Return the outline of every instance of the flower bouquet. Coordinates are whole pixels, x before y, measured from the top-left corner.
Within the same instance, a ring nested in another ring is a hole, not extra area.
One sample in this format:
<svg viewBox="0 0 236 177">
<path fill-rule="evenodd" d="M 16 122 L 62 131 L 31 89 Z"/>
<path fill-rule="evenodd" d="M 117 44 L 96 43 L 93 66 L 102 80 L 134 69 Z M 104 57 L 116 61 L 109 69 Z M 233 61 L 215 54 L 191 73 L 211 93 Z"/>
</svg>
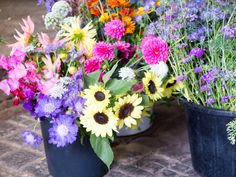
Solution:
<svg viewBox="0 0 236 177">
<path fill-rule="evenodd" d="M 220 177 L 224 176 L 231 177 L 236 176 L 235 167 L 236 160 L 231 158 L 236 151 L 236 148 L 229 143 L 227 139 L 226 124 L 228 124 L 229 141 L 235 143 L 236 133 L 236 128 L 234 118 L 236 118 L 236 85 L 235 72 L 236 64 L 235 60 L 236 54 L 235 50 L 236 38 L 236 16 L 235 1 L 204 1 L 203 1 L 167 2 L 157 9 L 156 12 L 159 17 L 157 21 L 152 22 L 149 26 L 147 30 L 149 34 L 156 34 L 161 36 L 168 42 L 170 49 L 170 59 L 167 61 L 170 66 L 171 73 L 177 80 L 182 82 L 183 86 L 176 94 L 180 97 L 186 109 L 188 125 L 189 136 L 193 165 L 196 171 L 201 175 L 205 177 Z"/>
<path fill-rule="evenodd" d="M 45 33 L 34 34 L 34 24 L 30 17 L 23 19 L 21 26 L 23 33 L 18 31 L 16 36 L 17 42 L 10 45 L 11 49 L 10 56 L 1 55 L 0 65 L 7 73 L 8 77 L 0 82 L 0 88 L 8 95 L 13 94 L 13 104 L 16 105 L 23 101 L 23 107 L 30 112 L 37 122 L 33 130 L 27 130 L 21 134 L 27 144 L 38 147 L 43 139 L 33 132 L 40 122 L 41 124 L 45 147 L 50 173 L 54 176 L 102 176 L 106 171 L 104 163 L 109 169 L 114 157 L 110 144 L 122 127 L 133 129 L 138 128 L 143 116 L 150 116 L 153 103 L 161 99 L 170 97 L 173 92 L 181 90 L 183 86 L 182 81 L 177 81 L 175 77 L 168 76 L 168 67 L 166 63 L 169 56 L 169 49 L 166 41 L 155 35 L 148 35 L 146 28 L 156 17 L 154 9 L 160 5 L 159 1 L 142 2 L 125 0 L 107 0 L 69 1 L 39 1 L 38 4 L 45 3 L 49 12 L 44 17 L 45 27 L 55 29 L 57 35 L 53 40 Z M 82 159 L 80 163 L 76 161 Z"/>
</svg>

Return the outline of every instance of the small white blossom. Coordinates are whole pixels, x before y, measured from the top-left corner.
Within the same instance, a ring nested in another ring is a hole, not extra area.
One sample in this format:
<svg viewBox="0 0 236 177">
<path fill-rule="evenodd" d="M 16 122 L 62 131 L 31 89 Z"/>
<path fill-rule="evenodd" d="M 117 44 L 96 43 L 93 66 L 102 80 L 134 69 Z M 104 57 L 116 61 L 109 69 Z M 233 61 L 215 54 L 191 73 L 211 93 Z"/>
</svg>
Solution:
<svg viewBox="0 0 236 177">
<path fill-rule="evenodd" d="M 71 81 L 72 80 L 68 77 L 64 77 L 60 78 L 59 82 L 54 85 L 54 87 L 53 87 L 49 90 L 48 95 L 49 95 L 55 98 L 62 98 L 65 93 L 66 92 L 68 91 L 67 86 Z"/>
<path fill-rule="evenodd" d="M 135 78 L 135 74 L 133 69 L 126 67 L 124 67 L 120 69 L 119 72 L 119 77 L 123 80 L 127 79 L 125 80 L 131 80 Z"/>
<path fill-rule="evenodd" d="M 164 62 L 163 61 L 159 62 L 160 63 L 154 65 L 150 65 L 150 67 L 151 71 L 155 73 L 156 75 L 162 79 L 167 76 L 169 68 L 168 70 L 168 65 Z"/>
<path fill-rule="evenodd" d="M 72 9 L 68 3 L 69 2 L 63 1 L 59 1 L 55 3 L 52 8 L 52 12 L 56 14 L 58 14 L 56 15 L 62 18 L 65 18 L 72 10 Z"/>
<path fill-rule="evenodd" d="M 44 23 L 47 29 L 50 27 L 54 28 L 53 29 L 59 25 L 60 19 L 56 13 L 50 12 L 46 14 L 44 18 Z"/>
</svg>

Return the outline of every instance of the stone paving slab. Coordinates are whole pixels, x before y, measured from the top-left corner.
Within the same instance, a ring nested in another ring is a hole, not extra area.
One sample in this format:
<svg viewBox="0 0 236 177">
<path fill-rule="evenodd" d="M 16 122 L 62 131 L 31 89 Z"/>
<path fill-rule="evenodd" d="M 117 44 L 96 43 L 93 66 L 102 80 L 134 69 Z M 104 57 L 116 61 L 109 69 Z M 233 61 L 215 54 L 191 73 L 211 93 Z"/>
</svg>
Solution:
<svg viewBox="0 0 236 177">
<path fill-rule="evenodd" d="M 113 145 L 115 156 L 115 161 L 106 177 L 199 177 L 194 171 L 192 167 L 188 143 L 183 109 L 175 104 L 169 107 L 165 105 L 159 105 L 156 109 L 156 123 L 146 132 L 137 136 L 122 138 L 118 139 Z M 10 98 L 0 93 L 0 177 L 50 177 L 47 167 L 43 146 L 36 150 L 24 145 L 20 139 L 22 130 L 32 129 L 34 125 L 34 118 L 30 116 L 20 106 L 12 106 Z M 42 6 L 36 6 L 36 0 L 14 0 L 8 1 L 0 0 L 0 35 L 9 43 L 14 43 L 15 28 L 19 29 L 19 22 L 30 14 L 36 25 L 36 31 L 46 31 L 43 24 L 42 15 L 45 14 L 45 8 Z M 0 53 L 10 53 L 6 46 L 0 44 Z M 0 75 L 3 76 L 5 74 L 0 70 Z M 48 32 L 52 35 L 52 30 Z"/>
</svg>

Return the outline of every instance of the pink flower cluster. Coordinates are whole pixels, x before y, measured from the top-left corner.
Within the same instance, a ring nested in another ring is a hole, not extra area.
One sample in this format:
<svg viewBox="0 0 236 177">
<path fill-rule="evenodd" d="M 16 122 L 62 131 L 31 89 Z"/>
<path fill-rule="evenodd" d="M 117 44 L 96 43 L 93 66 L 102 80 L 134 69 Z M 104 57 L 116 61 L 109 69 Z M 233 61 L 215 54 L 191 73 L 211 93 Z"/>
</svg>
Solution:
<svg viewBox="0 0 236 177">
<path fill-rule="evenodd" d="M 37 84 L 38 84 L 40 80 L 40 76 L 35 72 L 37 72 L 35 63 L 31 62 L 25 62 L 25 64 L 21 64 L 25 61 L 26 55 L 27 54 L 18 50 L 17 50 L 8 58 L 3 55 L 0 60 L 0 66 L 6 71 L 8 75 L 8 79 L 6 79 L 0 82 L 0 89 L 6 93 L 9 96 L 11 92 L 18 99 L 22 99 L 22 100 L 26 98 L 25 91 L 28 90 L 35 92 L 37 88 Z M 20 101 L 15 101 L 16 104 Z"/>
<path fill-rule="evenodd" d="M 157 37 L 150 35 L 151 36 L 144 37 L 141 44 L 141 48 L 144 60 L 149 64 L 157 64 L 161 61 L 166 62 L 168 59 L 169 52 L 168 45 L 165 41 L 158 37 Z"/>
<path fill-rule="evenodd" d="M 125 28 L 123 23 L 121 22 L 123 21 L 117 20 L 113 20 L 107 23 L 106 24 L 104 29 L 105 35 L 109 36 L 110 38 L 119 40 L 124 36 L 125 32 Z"/>
</svg>

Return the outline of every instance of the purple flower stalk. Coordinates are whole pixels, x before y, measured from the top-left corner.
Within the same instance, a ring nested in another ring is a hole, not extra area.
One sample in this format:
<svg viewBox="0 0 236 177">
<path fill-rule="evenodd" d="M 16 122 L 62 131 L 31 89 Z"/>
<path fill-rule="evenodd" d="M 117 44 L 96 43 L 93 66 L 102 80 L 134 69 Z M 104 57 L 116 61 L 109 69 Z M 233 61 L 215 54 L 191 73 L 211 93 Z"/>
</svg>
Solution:
<svg viewBox="0 0 236 177">
<path fill-rule="evenodd" d="M 221 98 L 221 102 L 224 103 L 229 102 L 232 97 L 230 96 L 224 96 L 222 97 Z"/>
<path fill-rule="evenodd" d="M 42 138 L 33 132 L 29 131 L 24 131 L 22 134 L 22 138 L 25 143 L 34 147 L 34 148 L 38 148 L 42 142 Z"/>
<path fill-rule="evenodd" d="M 203 92 L 211 93 L 212 90 L 210 86 L 208 85 L 204 85 L 200 87 L 200 91 Z"/>
<path fill-rule="evenodd" d="M 217 101 L 214 100 L 216 99 L 211 98 L 207 99 L 205 103 L 208 105 L 213 104 Z"/>
<path fill-rule="evenodd" d="M 56 145 L 58 147 L 63 147 L 69 144 L 72 144 L 76 139 L 76 138 L 78 131 L 78 126 L 74 123 L 74 119 L 68 115 L 62 115 L 57 118 L 53 124 L 53 127 L 49 129 L 49 143 L 52 144 Z"/>
<path fill-rule="evenodd" d="M 178 82 L 182 82 L 186 80 L 187 80 L 187 76 L 185 75 L 181 75 L 177 77 L 176 81 Z"/>
<path fill-rule="evenodd" d="M 194 73 L 198 74 L 196 73 L 199 73 L 203 72 L 203 69 L 201 67 L 197 66 L 196 68 L 195 66 Z"/>
<path fill-rule="evenodd" d="M 226 27 L 223 27 L 221 31 L 226 39 L 232 38 L 236 36 L 236 30 L 235 30 L 232 28 L 228 26 L 224 26 Z"/>
<path fill-rule="evenodd" d="M 205 49 L 197 48 L 193 48 L 189 53 L 188 55 L 191 57 L 195 57 L 194 56 L 198 58 L 201 58 L 204 54 Z"/>
</svg>

